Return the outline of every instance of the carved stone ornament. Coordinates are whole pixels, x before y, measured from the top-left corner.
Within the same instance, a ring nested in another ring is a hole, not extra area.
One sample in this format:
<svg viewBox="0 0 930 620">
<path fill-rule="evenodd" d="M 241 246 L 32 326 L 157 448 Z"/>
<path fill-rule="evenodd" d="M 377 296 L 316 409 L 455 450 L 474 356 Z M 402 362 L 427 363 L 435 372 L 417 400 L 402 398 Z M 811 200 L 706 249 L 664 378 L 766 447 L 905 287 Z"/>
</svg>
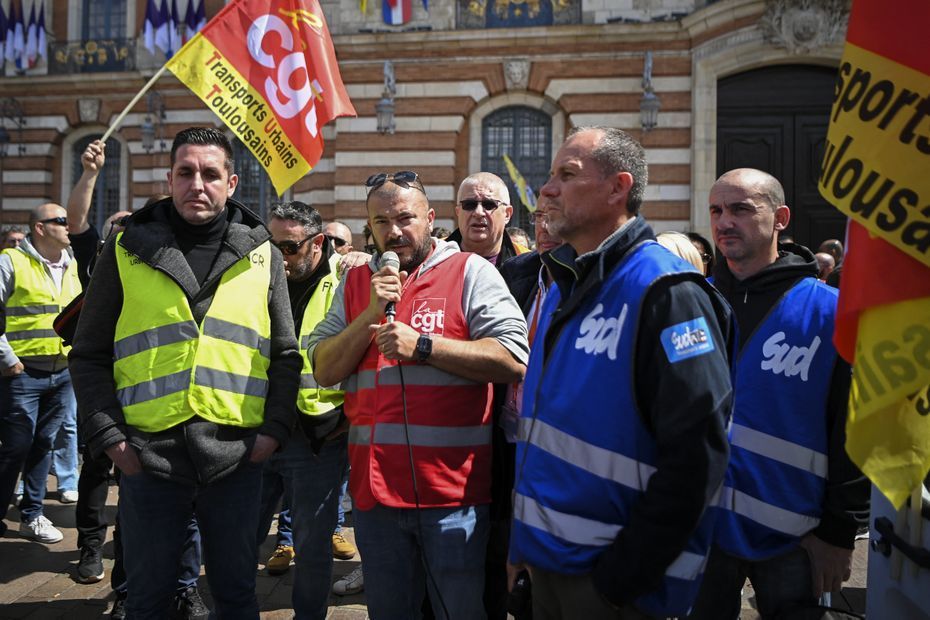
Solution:
<svg viewBox="0 0 930 620">
<path fill-rule="evenodd" d="M 504 62 L 504 71 L 507 90 L 523 90 L 527 89 L 531 62 L 525 59 L 512 59 Z"/>
<path fill-rule="evenodd" d="M 78 99 L 79 116 L 82 123 L 92 123 L 97 122 L 101 103 L 99 99 L 90 98 L 88 99 Z"/>
<path fill-rule="evenodd" d="M 806 54 L 844 40 L 848 22 L 849 9 L 847 0 L 768 0 L 766 11 L 759 23 L 766 42 L 784 47 L 792 54 Z"/>
</svg>

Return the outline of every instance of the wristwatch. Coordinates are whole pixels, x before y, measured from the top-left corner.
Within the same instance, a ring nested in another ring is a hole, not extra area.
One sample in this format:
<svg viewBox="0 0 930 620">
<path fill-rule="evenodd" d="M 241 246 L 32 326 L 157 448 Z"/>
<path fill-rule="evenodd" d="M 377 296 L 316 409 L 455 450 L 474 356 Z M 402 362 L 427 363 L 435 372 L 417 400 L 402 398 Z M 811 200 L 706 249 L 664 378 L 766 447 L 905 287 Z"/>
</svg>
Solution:
<svg viewBox="0 0 930 620">
<path fill-rule="evenodd" d="M 417 361 L 420 363 L 424 363 L 430 357 L 432 350 L 432 342 L 430 336 L 427 334 L 421 334 L 418 339 L 416 345 Z"/>
</svg>

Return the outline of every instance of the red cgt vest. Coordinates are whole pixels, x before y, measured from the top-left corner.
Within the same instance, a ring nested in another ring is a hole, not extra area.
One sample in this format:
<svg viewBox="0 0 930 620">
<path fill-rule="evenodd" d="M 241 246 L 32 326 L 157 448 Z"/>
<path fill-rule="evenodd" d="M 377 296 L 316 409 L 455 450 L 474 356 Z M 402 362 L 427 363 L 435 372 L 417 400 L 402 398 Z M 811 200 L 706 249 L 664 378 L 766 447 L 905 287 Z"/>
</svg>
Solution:
<svg viewBox="0 0 930 620">
<path fill-rule="evenodd" d="M 490 503 L 491 427 L 491 384 L 472 381 L 443 371 L 428 364 L 402 363 L 409 426 L 405 429 L 398 362 L 384 358 L 372 341 L 354 374 L 344 380 L 346 414 L 351 424 L 349 436 L 350 486 L 354 503 L 362 510 L 372 509 L 377 503 L 394 508 L 413 508 L 415 504 L 407 444 L 407 434 L 412 448 L 420 503 L 424 507 L 450 507 Z M 417 272 L 407 281 L 401 301 L 396 304 L 396 319 L 423 333 L 460 340 L 470 340 L 470 334 L 462 306 L 462 295 L 465 267 L 470 254 L 459 252 L 421 274 Z M 365 266 L 348 271 L 345 287 L 346 323 L 350 323 L 369 305 L 371 270 Z"/>
</svg>

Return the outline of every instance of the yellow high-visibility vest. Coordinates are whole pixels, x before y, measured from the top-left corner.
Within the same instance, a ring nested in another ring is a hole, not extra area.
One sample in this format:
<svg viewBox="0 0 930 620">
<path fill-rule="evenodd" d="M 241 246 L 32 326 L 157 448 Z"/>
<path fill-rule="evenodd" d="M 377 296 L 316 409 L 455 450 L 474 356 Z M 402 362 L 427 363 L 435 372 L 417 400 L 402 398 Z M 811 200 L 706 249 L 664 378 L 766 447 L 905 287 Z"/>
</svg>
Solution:
<svg viewBox="0 0 930 620">
<path fill-rule="evenodd" d="M 114 336 L 114 376 L 117 392 L 127 423 L 145 432 L 155 432 L 167 429 L 195 416 L 224 425 L 253 428 L 263 423 L 268 383 L 267 371 L 270 364 L 271 326 L 268 304 L 271 275 L 271 245 L 265 242 L 231 266 L 222 276 L 208 311 L 200 325 L 195 322 L 188 299 L 182 290 L 168 275 L 149 266 L 117 243 L 116 256 L 124 300 Z"/>
<path fill-rule="evenodd" d="M 2 250 L 11 259 L 14 273 L 14 289 L 6 304 L 6 337 L 14 353 L 19 357 L 67 355 L 70 347 L 64 346 L 61 339 L 53 328 L 54 319 L 82 290 L 78 275 L 77 261 L 71 260 L 63 275 L 59 292 L 56 287 L 44 264 L 17 248 Z"/>
<path fill-rule="evenodd" d="M 319 281 L 310 299 L 304 312 L 298 340 L 303 360 L 297 404 L 298 410 L 303 414 L 310 416 L 320 416 L 342 405 L 344 400 L 344 392 L 340 390 L 322 388 L 316 383 L 307 350 L 310 334 L 319 322 L 323 319 L 331 304 L 338 281 L 333 270 Z"/>
</svg>

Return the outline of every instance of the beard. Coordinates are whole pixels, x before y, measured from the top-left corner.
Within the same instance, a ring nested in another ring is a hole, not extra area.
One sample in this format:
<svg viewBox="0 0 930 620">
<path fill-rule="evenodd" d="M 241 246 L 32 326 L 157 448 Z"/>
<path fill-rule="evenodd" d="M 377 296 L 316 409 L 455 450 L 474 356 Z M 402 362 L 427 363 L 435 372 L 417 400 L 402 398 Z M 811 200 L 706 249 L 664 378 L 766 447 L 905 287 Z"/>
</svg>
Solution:
<svg viewBox="0 0 930 620">
<path fill-rule="evenodd" d="M 398 255 L 400 271 L 406 271 L 409 275 L 422 264 L 429 254 L 432 249 L 432 238 L 427 234 L 423 238 L 417 246 L 412 243 L 408 243 L 406 239 L 401 237 L 393 239 L 387 241 L 382 251 L 396 251 L 405 248 L 412 248 L 411 254 L 407 257 Z"/>
</svg>

